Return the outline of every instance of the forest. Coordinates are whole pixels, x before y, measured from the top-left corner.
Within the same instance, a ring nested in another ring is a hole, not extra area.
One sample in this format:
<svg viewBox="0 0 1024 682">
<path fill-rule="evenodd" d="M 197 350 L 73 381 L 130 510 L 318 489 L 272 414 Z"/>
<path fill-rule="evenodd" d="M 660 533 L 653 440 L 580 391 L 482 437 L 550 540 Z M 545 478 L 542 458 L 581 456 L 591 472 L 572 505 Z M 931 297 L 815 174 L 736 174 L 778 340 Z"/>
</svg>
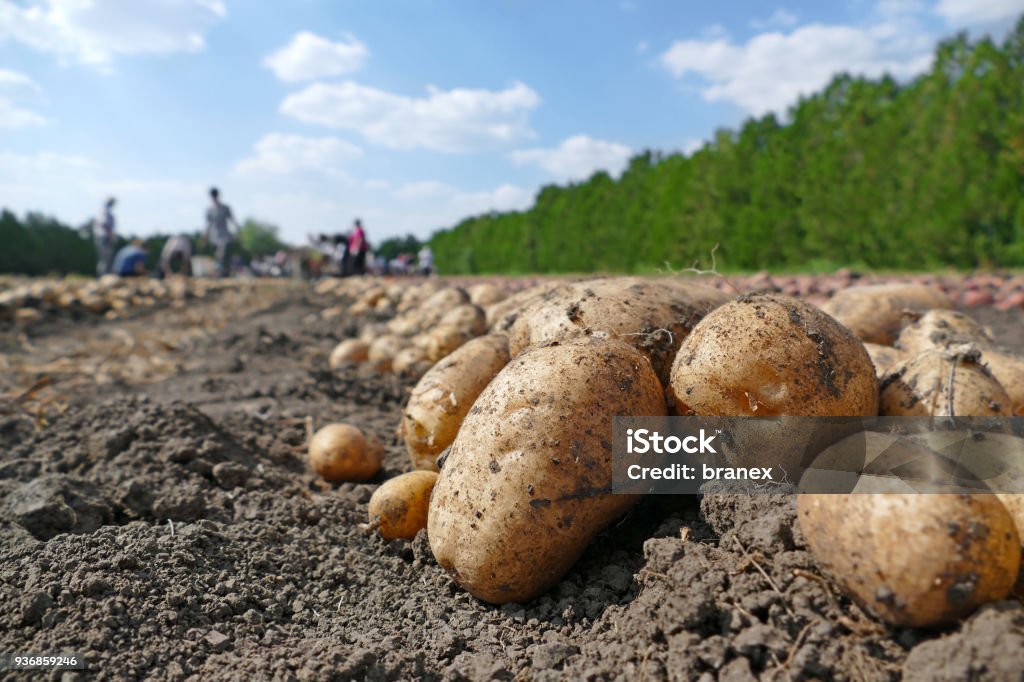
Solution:
<svg viewBox="0 0 1024 682">
<path fill-rule="evenodd" d="M 1024 16 L 1002 42 L 960 34 L 937 45 L 931 70 L 908 83 L 838 74 L 822 91 L 798 101 L 783 118 L 772 115 L 747 120 L 738 130 L 721 130 L 693 155 L 647 151 L 634 156 L 619 179 L 600 171 L 582 183 L 543 187 L 530 210 L 474 216 L 434 235 L 431 244 L 442 273 L 611 272 L 648 272 L 705 263 L 716 244 L 720 270 L 786 269 L 815 270 L 845 266 L 878 269 L 1017 267 L 1024 265 Z"/>
</svg>

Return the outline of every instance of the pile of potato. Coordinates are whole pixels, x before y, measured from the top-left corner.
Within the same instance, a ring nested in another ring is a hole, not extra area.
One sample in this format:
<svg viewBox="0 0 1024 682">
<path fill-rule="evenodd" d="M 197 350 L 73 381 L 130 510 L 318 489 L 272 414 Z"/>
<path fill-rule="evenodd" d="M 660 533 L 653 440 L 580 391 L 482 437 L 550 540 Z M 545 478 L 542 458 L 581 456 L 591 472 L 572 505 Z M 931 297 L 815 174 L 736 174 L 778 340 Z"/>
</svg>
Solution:
<svg viewBox="0 0 1024 682">
<path fill-rule="evenodd" d="M 387 482 L 369 516 L 384 537 L 410 537 L 425 525 L 435 558 L 457 583 L 478 598 L 495 603 L 530 600 L 560 580 L 595 536 L 627 512 L 637 498 L 611 494 L 611 425 L 613 416 L 667 415 L 750 416 L 797 415 L 826 416 L 925 415 L 1004 416 L 1024 411 L 1022 359 L 995 348 L 989 336 L 968 318 L 952 310 L 953 302 L 943 292 L 913 283 L 848 288 L 822 307 L 779 293 L 732 294 L 688 278 L 643 279 L 622 277 L 544 284 L 510 294 L 487 284 L 468 290 L 433 282 L 404 287 L 362 282 L 347 286 L 348 311 L 382 318 L 336 348 L 330 363 L 369 362 L 384 370 L 422 373 L 404 411 L 400 431 L 414 469 L 431 474 Z M 800 495 L 799 518 L 809 545 L 831 577 L 855 600 L 889 623 L 932 627 L 965 616 L 980 604 L 1009 596 L 1020 570 L 1024 496 L 886 494 Z M 763 453 L 788 434 L 763 433 Z M 907 540 L 892 548 L 896 535 Z"/>
<path fill-rule="evenodd" d="M 130 309 L 149 308 L 159 305 L 184 305 L 186 300 L 206 297 L 208 293 L 227 285 L 220 281 L 177 278 L 169 280 L 142 278 L 121 278 L 116 275 L 107 275 L 97 280 L 68 280 L 34 281 L 18 285 L 0 293 L 0 321 L 14 321 L 24 324 L 30 324 L 48 317 L 64 314 L 73 315 L 102 315 L 109 319 L 117 319 Z"/>
</svg>

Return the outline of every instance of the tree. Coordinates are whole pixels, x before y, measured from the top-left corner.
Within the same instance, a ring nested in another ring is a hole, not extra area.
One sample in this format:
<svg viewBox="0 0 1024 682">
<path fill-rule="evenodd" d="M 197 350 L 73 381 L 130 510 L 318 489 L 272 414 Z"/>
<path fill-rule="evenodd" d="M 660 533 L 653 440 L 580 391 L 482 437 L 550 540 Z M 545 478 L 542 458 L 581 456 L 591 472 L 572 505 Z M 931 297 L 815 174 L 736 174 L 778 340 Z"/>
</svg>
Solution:
<svg viewBox="0 0 1024 682">
<path fill-rule="evenodd" d="M 238 233 L 238 241 L 243 250 L 251 257 L 261 257 L 272 255 L 287 246 L 278 238 L 279 228 L 275 225 L 250 218 L 245 220 Z"/>
</svg>

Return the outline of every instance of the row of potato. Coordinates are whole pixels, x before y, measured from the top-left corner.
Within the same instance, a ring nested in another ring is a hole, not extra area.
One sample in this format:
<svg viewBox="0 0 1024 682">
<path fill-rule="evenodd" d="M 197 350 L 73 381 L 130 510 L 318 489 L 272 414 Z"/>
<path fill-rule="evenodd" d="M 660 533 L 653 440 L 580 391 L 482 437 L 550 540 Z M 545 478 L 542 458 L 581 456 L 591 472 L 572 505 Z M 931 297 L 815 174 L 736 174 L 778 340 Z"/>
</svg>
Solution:
<svg viewBox="0 0 1024 682">
<path fill-rule="evenodd" d="M 386 537 L 410 537 L 426 526 L 434 556 L 458 584 L 480 599 L 496 603 L 528 601 L 561 580 L 591 540 L 630 509 L 638 497 L 611 494 L 611 421 L 613 416 L 703 415 L 710 416 L 843 416 L 910 415 L 1007 416 L 1024 410 L 1023 360 L 996 348 L 984 330 L 959 312 L 945 293 L 917 283 L 854 287 L 836 293 L 822 308 L 780 293 L 734 295 L 687 278 L 644 279 L 623 277 L 564 283 L 545 283 L 505 297 L 492 284 L 469 291 L 434 282 L 405 288 L 355 281 L 329 289 L 351 302 L 350 312 L 394 314 L 392 320 L 367 326 L 359 339 L 343 342 L 331 356 L 332 366 L 365 359 L 383 369 L 405 371 L 399 355 L 417 348 L 417 372 L 424 371 L 404 410 L 400 431 L 416 471 L 385 482 L 370 501 L 371 522 Z M 1020 495 L 884 494 L 830 495 L 799 495 L 798 516 L 806 539 L 827 573 L 858 603 L 887 621 L 898 625 L 933 626 L 958 620 L 983 603 L 1009 597 L 1020 572 L 1024 504 Z M 378 470 L 382 449 L 348 425 L 331 425 L 312 439 L 310 454 L 314 468 L 331 480 L 366 480 Z M 1007 449 L 1024 458 L 1024 447 Z"/>
<path fill-rule="evenodd" d="M 100 315 L 113 319 L 130 309 L 152 307 L 158 304 L 181 304 L 187 299 L 205 297 L 210 290 L 222 286 L 220 282 L 178 278 L 163 280 L 144 278 L 122 278 L 116 275 L 106 275 L 96 280 L 56 280 L 34 281 L 14 286 L 0 293 L 0 321 L 13 321 L 29 324 L 60 313 Z"/>
</svg>

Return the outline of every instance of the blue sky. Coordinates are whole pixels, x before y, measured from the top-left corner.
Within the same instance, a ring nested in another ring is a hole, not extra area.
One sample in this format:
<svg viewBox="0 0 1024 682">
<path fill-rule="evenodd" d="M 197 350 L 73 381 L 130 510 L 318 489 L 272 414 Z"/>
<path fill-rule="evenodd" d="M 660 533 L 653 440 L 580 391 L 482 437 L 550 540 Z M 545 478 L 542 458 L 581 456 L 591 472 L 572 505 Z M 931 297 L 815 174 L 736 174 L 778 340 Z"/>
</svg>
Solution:
<svg viewBox="0 0 1024 682">
<path fill-rule="evenodd" d="M 617 0 L 511 0 L 444 2 L 439 0 L 248 2 L 224 0 L 0 0 L 0 205 L 19 211 L 40 210 L 77 225 L 95 213 L 105 195 L 116 195 L 120 231 L 138 234 L 199 229 L 210 185 L 218 185 L 238 216 L 274 221 L 290 241 L 302 241 L 308 232 L 345 230 L 356 215 L 364 219 L 372 240 L 409 232 L 422 236 L 482 211 L 526 208 L 543 184 L 584 179 L 600 168 L 617 175 L 630 155 L 642 150 L 691 151 L 720 127 L 735 127 L 748 116 L 786 109 L 800 94 L 815 91 L 837 70 L 876 76 L 888 71 L 905 80 L 928 67 L 935 40 L 959 30 L 1002 34 L 1024 10 L 1024 0 L 850 0 L 846 2 L 725 2 Z"/>
</svg>

